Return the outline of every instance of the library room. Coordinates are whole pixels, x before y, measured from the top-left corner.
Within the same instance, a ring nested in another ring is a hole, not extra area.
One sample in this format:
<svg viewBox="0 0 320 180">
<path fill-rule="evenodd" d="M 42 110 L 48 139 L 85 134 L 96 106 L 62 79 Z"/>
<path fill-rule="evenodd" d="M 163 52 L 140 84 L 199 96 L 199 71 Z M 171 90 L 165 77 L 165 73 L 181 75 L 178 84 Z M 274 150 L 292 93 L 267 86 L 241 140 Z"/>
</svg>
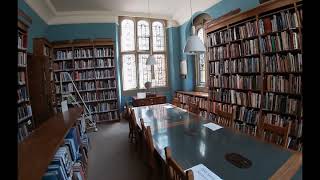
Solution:
<svg viewBox="0 0 320 180">
<path fill-rule="evenodd" d="M 17 39 L 18 49 L 16 96 L 17 120 L 17 179 L 22 180 L 216 180 L 225 179 L 238 180 L 261 179 L 279 180 L 286 179 L 301 180 L 303 173 L 303 84 L 303 0 L 134 0 L 67 0 L 17 0 Z"/>
</svg>

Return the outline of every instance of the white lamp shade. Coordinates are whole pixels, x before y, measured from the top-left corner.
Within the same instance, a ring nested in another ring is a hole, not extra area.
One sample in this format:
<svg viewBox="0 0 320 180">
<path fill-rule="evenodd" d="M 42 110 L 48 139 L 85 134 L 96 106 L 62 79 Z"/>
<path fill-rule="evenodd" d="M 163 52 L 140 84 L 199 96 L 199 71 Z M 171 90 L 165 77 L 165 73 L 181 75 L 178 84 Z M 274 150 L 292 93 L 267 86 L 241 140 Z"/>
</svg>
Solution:
<svg viewBox="0 0 320 180">
<path fill-rule="evenodd" d="M 191 55 L 193 55 L 199 53 L 205 53 L 206 49 L 203 43 L 197 35 L 193 35 L 189 37 L 186 44 L 184 49 L 184 53 Z"/>
<path fill-rule="evenodd" d="M 146 65 L 155 65 L 156 64 L 156 60 L 154 56 L 153 55 L 149 55 L 148 59 L 147 57 Z"/>
</svg>

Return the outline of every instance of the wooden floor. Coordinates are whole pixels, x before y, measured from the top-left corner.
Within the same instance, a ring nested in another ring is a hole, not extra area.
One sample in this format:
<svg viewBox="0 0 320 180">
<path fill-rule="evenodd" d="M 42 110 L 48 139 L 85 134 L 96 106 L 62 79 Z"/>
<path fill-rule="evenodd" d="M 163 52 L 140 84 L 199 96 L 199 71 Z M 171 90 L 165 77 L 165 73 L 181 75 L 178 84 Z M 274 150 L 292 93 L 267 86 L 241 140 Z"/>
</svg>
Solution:
<svg viewBox="0 0 320 180">
<path fill-rule="evenodd" d="M 91 149 L 89 150 L 88 178 L 90 180 L 141 180 L 146 179 L 144 175 L 147 171 L 147 169 L 140 157 L 138 153 L 134 152 L 134 146 L 130 145 L 128 138 L 128 122 L 124 120 L 120 121 L 122 122 L 99 124 L 98 127 L 98 132 L 89 133 Z"/>
</svg>

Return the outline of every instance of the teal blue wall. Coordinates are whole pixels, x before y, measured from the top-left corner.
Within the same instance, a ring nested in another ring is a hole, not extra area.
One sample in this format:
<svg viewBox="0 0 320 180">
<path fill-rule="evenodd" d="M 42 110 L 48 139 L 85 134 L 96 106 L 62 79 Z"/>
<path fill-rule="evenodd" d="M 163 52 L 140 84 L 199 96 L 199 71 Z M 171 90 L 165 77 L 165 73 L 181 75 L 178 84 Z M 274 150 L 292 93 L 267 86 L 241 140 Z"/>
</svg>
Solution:
<svg viewBox="0 0 320 180">
<path fill-rule="evenodd" d="M 169 74 L 169 85 L 171 89 L 170 90 L 169 95 L 168 99 L 170 103 L 176 90 L 180 90 L 181 88 L 180 66 L 180 53 L 179 55 L 180 45 L 179 28 L 177 27 L 172 27 L 167 29 L 168 54 Z"/>
<path fill-rule="evenodd" d="M 32 53 L 33 49 L 33 43 L 32 39 L 38 37 L 43 37 L 47 36 L 46 29 L 47 31 L 48 26 L 42 18 L 29 7 L 30 6 L 26 4 L 24 0 L 18 0 L 18 8 L 32 18 L 32 23 L 30 24 L 22 17 L 17 17 L 29 26 L 28 33 L 28 52 Z"/>
<path fill-rule="evenodd" d="M 80 24 L 71 24 L 51 25 L 49 26 L 47 32 L 47 37 L 49 41 L 69 40 L 76 39 L 82 39 L 89 38 L 87 39 L 102 38 L 111 38 L 115 41 L 117 36 L 116 35 L 117 27 L 116 23 L 82 23 Z"/>
<path fill-rule="evenodd" d="M 189 91 L 194 90 L 195 78 L 195 65 L 194 56 L 187 56 L 183 53 L 183 49 L 186 43 L 186 41 L 188 37 L 191 33 L 191 19 L 180 26 L 179 25 L 180 45 L 180 55 L 181 59 L 187 59 L 188 73 L 187 77 L 186 79 L 182 79 L 181 84 L 182 82 L 182 90 Z M 193 18 L 202 13 L 204 13 L 208 14 L 214 19 L 219 17 L 227 13 L 232 10 L 239 8 L 240 8 L 242 12 L 250 9 L 255 7 L 259 4 L 259 0 L 223 0 L 218 3 L 212 6 L 206 10 L 202 12 L 197 12 L 192 15 Z"/>
</svg>

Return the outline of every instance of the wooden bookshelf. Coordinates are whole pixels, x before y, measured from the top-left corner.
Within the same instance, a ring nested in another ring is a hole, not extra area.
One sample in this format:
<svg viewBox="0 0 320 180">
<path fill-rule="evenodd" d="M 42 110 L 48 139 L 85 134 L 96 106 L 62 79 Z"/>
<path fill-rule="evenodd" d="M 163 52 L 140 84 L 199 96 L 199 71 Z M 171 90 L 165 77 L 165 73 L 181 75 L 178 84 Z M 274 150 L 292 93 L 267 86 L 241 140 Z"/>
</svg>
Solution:
<svg viewBox="0 0 320 180">
<path fill-rule="evenodd" d="M 30 180 L 41 179 L 53 157 L 59 147 L 63 142 L 66 135 L 72 126 L 73 127 L 77 122 L 77 120 L 81 115 L 84 109 L 80 108 L 73 108 L 63 113 L 58 113 L 47 120 L 38 128 L 26 139 L 22 143 L 18 144 L 18 180 Z"/>
<path fill-rule="evenodd" d="M 27 50 L 28 28 L 28 26 L 21 21 L 18 20 L 18 57 L 17 64 L 18 68 L 17 91 L 17 111 L 18 133 L 17 138 L 18 136 L 18 142 L 22 141 L 31 134 L 34 128 L 34 123 L 31 104 L 30 101 L 28 78 L 28 68 L 27 64 L 28 60 Z"/>
<path fill-rule="evenodd" d="M 55 105 L 56 107 L 55 100 L 55 84 L 53 80 L 52 55 L 52 47 L 50 42 L 45 38 L 33 38 L 33 54 L 28 62 L 29 71 L 28 72 L 28 76 L 30 80 L 30 86 L 31 104 L 34 111 L 35 126 L 37 127 L 56 112 Z"/>
<path fill-rule="evenodd" d="M 272 0 L 256 7 L 250 10 L 244 12 L 208 22 L 205 25 L 207 49 L 207 55 L 209 71 L 209 96 L 208 100 L 209 104 L 209 118 L 214 118 L 215 110 L 218 108 L 225 111 L 232 112 L 237 125 L 238 130 L 245 129 L 244 131 L 255 136 L 261 122 L 266 122 L 277 125 L 280 121 L 286 123 L 292 120 L 293 128 L 290 134 L 290 138 L 295 141 L 298 136 L 298 145 L 302 132 L 303 111 L 302 104 L 302 55 L 303 51 L 302 46 L 302 0 Z M 296 149 L 296 145 L 290 145 L 291 148 Z"/>
<path fill-rule="evenodd" d="M 60 80 L 60 72 L 68 72 L 72 77 L 82 97 L 93 114 L 93 118 L 98 122 L 119 121 L 120 116 L 119 111 L 119 97 L 117 89 L 117 77 L 116 64 L 114 56 L 114 42 L 109 39 L 95 39 L 91 40 L 85 39 L 78 39 L 80 40 L 64 41 L 60 41 L 52 42 L 53 50 L 53 67 L 56 99 L 58 109 L 60 109 L 60 105 L 62 94 L 70 91 L 77 98 L 78 102 L 81 102 L 74 89 L 67 86 L 72 86 L 71 81 Z"/>
<path fill-rule="evenodd" d="M 208 113 L 208 93 L 204 92 L 188 91 L 176 91 L 176 97 L 178 97 L 182 106 L 182 108 L 187 109 L 188 107 L 188 102 L 189 100 L 194 103 L 199 103 L 200 113 L 201 116 L 206 117 L 207 117 Z"/>
</svg>

